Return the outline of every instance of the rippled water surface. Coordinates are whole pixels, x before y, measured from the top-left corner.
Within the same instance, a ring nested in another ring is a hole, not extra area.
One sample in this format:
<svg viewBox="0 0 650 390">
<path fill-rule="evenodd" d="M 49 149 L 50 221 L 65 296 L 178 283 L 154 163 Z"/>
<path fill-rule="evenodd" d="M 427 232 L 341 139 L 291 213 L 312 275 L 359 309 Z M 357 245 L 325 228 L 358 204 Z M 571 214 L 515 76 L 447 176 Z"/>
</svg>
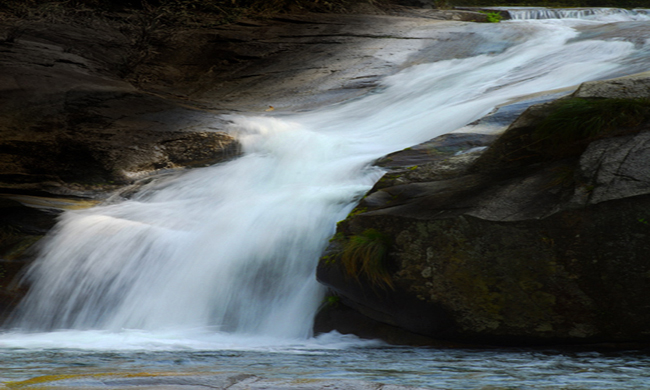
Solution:
<svg viewBox="0 0 650 390">
<path fill-rule="evenodd" d="M 501 349 L 497 350 L 465 349 L 439 349 L 377 346 L 367 345 L 343 349 L 319 348 L 314 345 L 310 348 L 285 346 L 276 350 L 156 351 L 121 351 L 105 352 L 76 350 L 4 350 L 0 352 L 0 382 L 24 380 L 38 375 L 89 374 L 100 372 L 172 372 L 185 373 L 242 372 L 268 378 L 360 379 L 392 384 L 411 385 L 435 389 L 482 389 L 496 388 L 529 389 L 650 389 L 650 353 L 637 351 L 615 352 L 585 352 L 550 350 Z"/>
</svg>

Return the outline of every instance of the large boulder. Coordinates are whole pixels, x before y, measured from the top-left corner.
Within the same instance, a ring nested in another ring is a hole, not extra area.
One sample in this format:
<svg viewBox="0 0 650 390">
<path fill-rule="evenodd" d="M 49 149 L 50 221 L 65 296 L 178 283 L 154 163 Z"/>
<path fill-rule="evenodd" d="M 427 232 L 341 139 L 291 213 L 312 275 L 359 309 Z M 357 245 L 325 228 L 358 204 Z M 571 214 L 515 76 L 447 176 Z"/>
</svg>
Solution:
<svg viewBox="0 0 650 390">
<path fill-rule="evenodd" d="M 460 342 L 499 344 L 601 343 L 650 342 L 650 313 L 646 310 L 650 303 L 650 216 L 648 212 L 650 205 L 650 116 L 646 115 L 637 123 L 603 134 L 577 139 L 557 146 L 546 139 L 537 139 L 539 126 L 558 109 L 560 102 L 531 106 L 487 150 L 455 155 L 414 165 L 396 165 L 378 182 L 346 220 L 342 221 L 325 257 L 320 261 L 317 278 L 339 297 L 339 309 L 352 310 L 372 320 L 392 326 L 398 332 Z M 564 104 L 576 98 L 621 105 L 621 90 L 625 90 L 624 98 L 650 97 L 647 74 L 636 78 L 585 83 Z M 355 329 L 344 321 L 337 323 L 337 309 L 331 307 L 321 314 L 318 330 L 339 329 L 368 336 L 367 329 Z M 412 149 L 390 156 L 392 161 L 411 161 Z M 636 100 L 643 107 L 648 101 Z M 368 247 L 383 249 L 370 252 Z"/>
</svg>

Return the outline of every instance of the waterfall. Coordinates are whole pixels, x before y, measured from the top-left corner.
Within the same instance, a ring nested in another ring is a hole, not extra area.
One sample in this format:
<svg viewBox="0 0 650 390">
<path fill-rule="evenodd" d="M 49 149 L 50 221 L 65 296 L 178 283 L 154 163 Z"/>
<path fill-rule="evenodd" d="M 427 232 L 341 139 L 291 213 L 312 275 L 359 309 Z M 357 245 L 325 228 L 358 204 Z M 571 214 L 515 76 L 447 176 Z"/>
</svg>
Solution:
<svg viewBox="0 0 650 390">
<path fill-rule="evenodd" d="M 644 9 L 639 9 L 631 10 L 616 8 L 570 8 L 566 9 L 552 8 L 532 8 L 524 7 L 518 8 L 514 7 L 506 10 L 512 20 L 555 19 L 593 19 L 597 18 L 601 19 L 605 17 L 616 18 L 623 20 L 645 20 L 645 18 L 650 12 L 650 10 Z"/>
<path fill-rule="evenodd" d="M 48 332 L 56 330 L 123 332 L 130 329 L 145 332 L 176 331 L 185 336 L 196 330 L 218 334 L 300 339 L 309 338 L 312 320 L 324 293 L 314 277 L 316 263 L 336 225 L 382 174 L 371 162 L 382 156 L 454 130 L 489 113 L 495 107 L 519 97 L 553 89 L 575 86 L 581 82 L 645 70 L 650 47 L 620 39 L 601 39 L 593 34 L 583 37 L 571 21 L 513 21 L 491 25 L 465 25 L 488 42 L 500 42 L 499 51 L 477 47 L 477 56 L 416 65 L 385 79 L 380 89 L 364 98 L 310 112 L 291 115 L 229 116 L 230 130 L 243 144 L 243 156 L 225 163 L 182 173 L 151 184 L 131 199 L 86 210 L 66 212 L 42 246 L 40 256 L 28 273 L 29 291 L 9 325 L 13 332 Z"/>
</svg>

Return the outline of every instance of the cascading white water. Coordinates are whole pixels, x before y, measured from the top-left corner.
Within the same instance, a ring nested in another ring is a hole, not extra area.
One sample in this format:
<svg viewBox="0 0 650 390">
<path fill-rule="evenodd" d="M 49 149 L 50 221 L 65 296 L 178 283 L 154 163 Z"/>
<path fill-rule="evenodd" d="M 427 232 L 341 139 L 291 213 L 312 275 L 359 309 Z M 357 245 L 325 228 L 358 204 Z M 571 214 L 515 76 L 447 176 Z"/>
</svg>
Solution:
<svg viewBox="0 0 650 390">
<path fill-rule="evenodd" d="M 15 329 L 0 336 L 0 343 L 8 345 L 25 330 L 46 332 L 59 329 L 119 331 L 136 329 L 149 335 L 159 332 L 173 332 L 177 344 L 190 345 L 181 339 L 197 332 L 231 335 L 301 339 L 309 337 L 312 319 L 323 294 L 314 277 L 315 264 L 335 226 L 382 173 L 369 164 L 378 157 L 459 128 L 491 111 L 495 106 L 524 95 L 574 85 L 584 81 L 643 71 L 650 57 L 650 46 L 612 38 L 581 38 L 576 26 L 598 26 L 600 22 L 551 20 L 466 26 L 490 40 L 508 41 L 501 52 L 414 66 L 386 79 L 382 91 L 351 102 L 308 113 L 279 117 L 231 116 L 231 130 L 240 137 L 245 155 L 227 163 L 191 171 L 147 188 L 129 201 L 66 213 L 42 249 L 41 256 L 28 275 L 32 286 L 10 325 Z"/>
<path fill-rule="evenodd" d="M 507 11 L 511 18 L 515 20 L 546 19 L 591 19 L 607 17 L 612 18 L 620 17 L 620 20 L 645 20 L 649 10 L 645 9 L 640 9 L 630 10 L 618 8 L 569 8 L 565 9 L 557 8 L 534 8 L 522 7 L 520 8 L 508 8 Z"/>
</svg>

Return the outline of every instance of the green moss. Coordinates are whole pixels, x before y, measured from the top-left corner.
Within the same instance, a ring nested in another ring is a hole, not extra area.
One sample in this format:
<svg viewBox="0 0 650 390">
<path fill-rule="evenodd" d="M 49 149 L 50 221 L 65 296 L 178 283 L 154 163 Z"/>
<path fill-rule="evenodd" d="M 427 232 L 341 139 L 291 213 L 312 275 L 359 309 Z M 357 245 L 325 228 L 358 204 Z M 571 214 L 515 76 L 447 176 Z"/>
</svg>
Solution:
<svg viewBox="0 0 650 390">
<path fill-rule="evenodd" d="M 356 207 L 348 214 L 347 218 L 350 218 L 360 214 L 364 213 L 368 211 L 368 208 L 366 207 Z"/>
<path fill-rule="evenodd" d="M 395 180 L 401 177 L 403 175 L 399 174 L 386 174 L 380 178 L 379 182 L 382 183 L 386 183 L 384 182 Z"/>
<path fill-rule="evenodd" d="M 338 232 L 332 236 L 329 241 L 329 242 L 340 241 L 344 239 L 345 237 L 343 233 L 342 232 Z"/>
<path fill-rule="evenodd" d="M 466 225 L 461 219 L 455 223 L 440 220 L 426 224 L 420 223 L 410 229 L 412 233 L 407 240 L 404 234 L 398 242 L 400 249 L 400 280 L 413 280 L 411 290 L 425 299 L 442 304 L 455 314 L 461 328 L 490 333 L 499 333 L 506 329 L 522 331 L 539 326 L 552 327 L 558 299 L 555 295 L 554 282 L 563 279 L 562 268 L 556 262 L 554 255 L 557 246 L 553 237 L 541 232 L 519 235 L 524 232 L 505 226 L 494 226 L 490 234 L 485 233 L 480 226 Z M 521 242 L 529 243 L 522 247 Z"/>
<path fill-rule="evenodd" d="M 441 156 L 449 154 L 449 152 L 446 152 L 438 147 L 431 147 L 427 149 L 426 148 L 426 153 L 431 156 Z"/>
<path fill-rule="evenodd" d="M 448 0 L 434 0 L 434 4 L 437 9 L 448 9 L 453 8 Z"/>
<path fill-rule="evenodd" d="M 491 323 L 497 326 L 499 322 L 503 320 L 502 312 L 505 302 L 505 297 L 501 292 L 496 290 L 495 287 L 498 283 L 496 278 L 487 276 L 479 272 L 475 272 L 472 268 L 458 267 L 455 272 L 450 275 L 450 282 L 457 290 L 460 296 L 464 297 L 465 305 L 473 308 L 472 313 L 482 313 L 481 319 L 486 323 Z"/>
<path fill-rule="evenodd" d="M 457 300 L 454 304 L 455 309 L 460 311 L 463 321 L 475 327 L 495 329 L 502 327 L 521 328 L 546 324 L 555 311 L 556 299 L 545 283 L 553 279 L 557 271 L 554 264 L 534 263 L 515 259 L 486 268 L 467 259 L 451 259 L 451 265 L 443 275 L 450 290 L 447 294 L 457 294 Z"/>
<path fill-rule="evenodd" d="M 15 245 L 4 255 L 7 260 L 14 260 L 18 259 L 24 255 L 26 251 L 39 241 L 43 236 L 27 236 Z"/>
<path fill-rule="evenodd" d="M 26 252 L 30 248 L 44 236 L 40 235 L 33 235 L 27 234 L 11 226 L 0 227 L 0 257 L 1 257 L 7 260 L 16 260 L 21 258 Z"/>
<path fill-rule="evenodd" d="M 552 111 L 535 127 L 532 135 L 533 149 L 544 154 L 561 157 L 580 153 L 588 143 L 596 139 L 624 133 L 650 119 L 650 99 L 594 99 L 572 98 L 559 100 L 552 105 Z"/>
<path fill-rule="evenodd" d="M 340 297 L 335 295 L 329 295 L 325 297 L 323 301 L 324 304 L 330 307 L 337 307 L 340 301 Z"/>
<path fill-rule="evenodd" d="M 503 17 L 500 13 L 496 12 L 479 11 L 482 13 L 486 15 L 487 17 L 487 22 L 490 23 L 498 23 L 502 21 Z"/>
<path fill-rule="evenodd" d="M 387 257 L 390 245 L 390 241 L 388 237 L 375 229 L 368 229 L 358 235 L 351 236 L 345 244 L 340 255 L 341 264 L 348 275 L 353 277 L 358 280 L 363 275 L 372 285 L 393 288 L 393 283 L 387 265 Z"/>
</svg>

